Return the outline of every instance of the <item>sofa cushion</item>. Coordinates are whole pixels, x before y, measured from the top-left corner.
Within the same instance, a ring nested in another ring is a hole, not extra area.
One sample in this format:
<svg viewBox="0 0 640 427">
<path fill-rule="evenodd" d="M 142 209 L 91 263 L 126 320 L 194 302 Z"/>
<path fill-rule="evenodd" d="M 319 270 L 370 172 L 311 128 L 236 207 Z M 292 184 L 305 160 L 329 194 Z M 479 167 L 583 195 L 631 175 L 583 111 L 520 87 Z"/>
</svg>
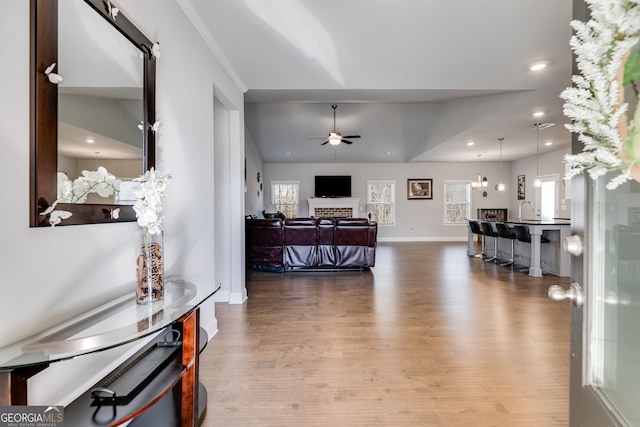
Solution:
<svg viewBox="0 0 640 427">
<path fill-rule="evenodd" d="M 296 245 L 317 245 L 317 220 L 312 218 L 296 218 L 294 219 L 286 219 L 284 222 L 285 241 L 284 242 L 285 245 L 291 244 Z"/>
<path fill-rule="evenodd" d="M 312 218 L 296 218 L 294 219 L 286 219 L 284 222 L 284 261 L 285 267 L 312 267 L 317 265 L 317 220 Z"/>
<path fill-rule="evenodd" d="M 322 217 L 318 219 L 318 266 L 323 267 L 328 267 L 335 266 L 335 258 L 334 238 L 335 218 L 322 218 Z"/>
<path fill-rule="evenodd" d="M 279 219 L 254 219 L 247 221 L 246 236 L 247 246 L 246 244 L 247 263 L 250 265 L 258 265 L 283 267 L 283 232 L 282 221 Z"/>
<path fill-rule="evenodd" d="M 348 226 L 352 225 L 357 226 L 366 226 L 369 224 L 369 220 L 365 218 L 339 218 L 335 220 L 336 227 L 337 226 Z"/>
<path fill-rule="evenodd" d="M 369 223 L 368 219 L 352 218 L 347 218 L 343 219 L 337 219 L 334 234 L 334 244 L 336 255 L 336 266 L 341 267 L 353 267 L 360 266 L 369 267 L 368 261 L 367 250 L 369 238 Z"/>
<path fill-rule="evenodd" d="M 363 220 L 363 222 L 356 222 L 352 221 L 346 222 L 339 219 L 336 222 L 334 233 L 334 244 L 337 246 L 361 246 L 365 247 L 368 246 L 369 235 L 368 224 L 368 220 Z"/>
</svg>

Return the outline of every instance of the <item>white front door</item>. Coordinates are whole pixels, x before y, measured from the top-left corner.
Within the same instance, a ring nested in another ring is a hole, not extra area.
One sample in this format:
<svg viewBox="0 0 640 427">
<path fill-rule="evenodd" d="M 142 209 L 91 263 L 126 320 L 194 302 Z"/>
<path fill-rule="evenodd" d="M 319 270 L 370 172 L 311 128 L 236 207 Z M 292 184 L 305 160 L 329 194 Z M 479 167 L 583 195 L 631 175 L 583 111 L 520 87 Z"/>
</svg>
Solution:
<svg viewBox="0 0 640 427">
<path fill-rule="evenodd" d="M 567 295 L 574 298 L 571 305 L 570 410 L 570 425 L 577 427 L 640 426 L 640 298 L 640 183 L 629 182 L 614 190 L 605 190 L 605 184 L 611 178 L 607 175 L 595 182 L 582 176 L 573 179 L 572 231 L 574 240 L 565 242 L 565 248 L 572 252 L 572 289 Z M 550 290 L 550 296 L 563 297 L 562 293 L 558 288 Z M 584 298 L 581 304 L 577 297 L 580 289 Z"/>
</svg>

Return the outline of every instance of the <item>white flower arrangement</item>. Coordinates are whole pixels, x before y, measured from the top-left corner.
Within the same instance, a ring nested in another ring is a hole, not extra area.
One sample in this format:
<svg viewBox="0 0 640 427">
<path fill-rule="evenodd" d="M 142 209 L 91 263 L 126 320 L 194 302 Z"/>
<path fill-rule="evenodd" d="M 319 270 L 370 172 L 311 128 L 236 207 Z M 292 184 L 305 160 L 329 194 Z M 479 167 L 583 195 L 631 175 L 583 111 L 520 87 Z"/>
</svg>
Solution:
<svg viewBox="0 0 640 427">
<path fill-rule="evenodd" d="M 108 197 L 118 192 L 121 181 L 111 174 L 103 167 L 98 167 L 97 171 L 91 171 L 83 170 L 81 176 L 72 181 L 68 177 L 64 172 L 57 172 L 57 199 L 45 211 L 39 214 L 44 216 L 49 215 L 49 222 L 52 227 L 60 223 L 62 219 L 67 219 L 72 216 L 71 212 L 55 209 L 58 203 L 68 203 L 81 204 L 86 202 L 87 198 L 90 193 L 96 193 L 102 197 Z"/>
<path fill-rule="evenodd" d="M 121 181 L 111 174 L 103 167 L 98 167 L 97 171 L 91 171 L 83 170 L 81 176 L 72 181 L 62 172 L 58 172 L 57 177 L 57 191 L 58 201 L 62 203 L 85 203 L 90 193 L 96 193 L 102 197 L 108 197 L 118 192 Z"/>
<path fill-rule="evenodd" d="M 133 180 L 141 184 L 132 188 L 132 192 L 137 198 L 137 202 L 132 206 L 136 213 L 137 223 L 144 229 L 145 233 L 154 234 L 159 234 L 162 230 L 162 221 L 164 217 L 162 215 L 163 207 L 162 200 L 166 195 L 165 191 L 167 183 L 172 177 L 171 175 L 162 176 L 152 168 L 143 175 Z"/>
<path fill-rule="evenodd" d="M 583 152 L 573 155 L 565 155 L 565 161 L 572 167 L 565 178 L 570 178 L 587 171 L 593 180 L 611 171 L 621 171 L 607 185 L 607 189 L 614 189 L 630 179 L 640 180 L 640 112 L 637 107 L 630 124 L 626 114 L 630 104 L 624 102 L 624 86 L 640 76 L 640 53 L 637 48 L 640 37 L 640 0 L 585 0 L 591 11 L 591 18 L 589 22 L 572 21 L 571 25 L 575 31 L 570 44 L 576 56 L 577 67 L 582 74 L 573 76 L 574 87 L 565 89 L 560 96 L 565 100 L 564 114 L 574 121 L 566 128 L 579 135 L 578 139 L 584 144 Z"/>
</svg>

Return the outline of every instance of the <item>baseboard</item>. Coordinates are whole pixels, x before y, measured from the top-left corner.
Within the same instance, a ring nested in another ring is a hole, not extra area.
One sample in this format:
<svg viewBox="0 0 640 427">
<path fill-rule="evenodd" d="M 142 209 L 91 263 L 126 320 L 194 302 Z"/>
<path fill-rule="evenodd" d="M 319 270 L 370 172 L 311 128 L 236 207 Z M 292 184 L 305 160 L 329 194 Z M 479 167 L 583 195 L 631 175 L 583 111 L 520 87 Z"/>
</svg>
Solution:
<svg viewBox="0 0 640 427">
<path fill-rule="evenodd" d="M 217 334 L 218 330 L 218 324 L 217 319 L 218 318 L 214 317 L 207 319 L 203 319 L 201 315 L 200 323 L 202 328 L 206 330 L 208 336 L 208 340 L 211 341 L 212 338 Z"/>
<path fill-rule="evenodd" d="M 232 292 L 228 290 L 224 290 L 220 289 L 214 296 L 214 302 L 222 302 L 230 304 L 243 304 L 247 299 L 246 291 L 244 292 Z"/>
<path fill-rule="evenodd" d="M 235 293 L 230 293 L 228 303 L 231 304 L 244 304 L 248 298 L 246 294 L 246 293 L 237 292 Z"/>
<path fill-rule="evenodd" d="M 386 237 L 382 238 L 378 237 L 377 241 L 380 242 L 464 242 L 468 241 L 468 237 L 463 237 Z"/>
</svg>

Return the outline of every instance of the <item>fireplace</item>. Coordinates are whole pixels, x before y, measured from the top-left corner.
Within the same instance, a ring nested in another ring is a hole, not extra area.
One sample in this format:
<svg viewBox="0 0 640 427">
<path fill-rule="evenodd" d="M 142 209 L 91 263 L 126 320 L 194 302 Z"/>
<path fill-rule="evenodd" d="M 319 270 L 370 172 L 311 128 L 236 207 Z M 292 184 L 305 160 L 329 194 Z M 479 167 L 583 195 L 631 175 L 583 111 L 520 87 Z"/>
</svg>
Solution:
<svg viewBox="0 0 640 427">
<path fill-rule="evenodd" d="M 307 199 L 309 206 L 309 217 L 358 217 L 359 198 L 344 198 L 309 198 Z"/>
</svg>

